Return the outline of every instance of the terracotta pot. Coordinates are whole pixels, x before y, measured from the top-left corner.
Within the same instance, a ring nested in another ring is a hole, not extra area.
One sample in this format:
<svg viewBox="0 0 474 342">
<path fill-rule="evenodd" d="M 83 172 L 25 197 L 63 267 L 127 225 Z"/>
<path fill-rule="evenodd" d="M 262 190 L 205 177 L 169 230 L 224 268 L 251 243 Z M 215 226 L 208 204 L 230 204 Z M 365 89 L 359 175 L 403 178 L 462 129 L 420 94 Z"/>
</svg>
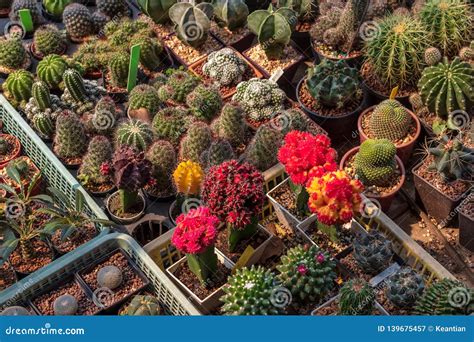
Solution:
<svg viewBox="0 0 474 342">
<path fill-rule="evenodd" d="M 397 155 L 402 161 L 405 165 L 407 163 L 411 155 L 416 142 L 420 135 L 421 131 L 421 126 L 420 121 L 416 115 L 412 111 L 407 109 L 407 110 L 416 124 L 416 132 L 415 136 L 412 140 L 400 145 L 396 145 L 397 151 Z M 361 145 L 365 140 L 369 139 L 365 133 L 362 128 L 362 123 L 363 117 L 374 110 L 376 106 L 371 106 L 362 112 L 357 121 L 357 126 L 359 134 L 360 141 Z"/>
<path fill-rule="evenodd" d="M 399 157 L 395 156 L 397 164 L 399 168 L 402 178 L 398 185 L 391 193 L 380 196 L 374 196 L 366 195 L 368 198 L 378 202 L 382 211 L 387 212 L 389 209 L 393 200 L 403 185 L 406 179 L 405 172 L 405 168 L 403 163 Z M 344 169 L 346 162 L 354 155 L 358 152 L 360 147 L 355 147 L 347 152 L 342 158 L 340 162 L 340 169 Z"/>
<path fill-rule="evenodd" d="M 19 157 L 21 150 L 21 145 L 20 140 L 16 137 L 12 135 L 6 134 L 0 134 L 0 138 L 4 138 L 13 139 L 14 141 L 14 145 L 13 152 L 9 158 L 5 159 L 0 159 L 0 169 L 3 169 L 10 161 L 15 159 Z"/>
</svg>

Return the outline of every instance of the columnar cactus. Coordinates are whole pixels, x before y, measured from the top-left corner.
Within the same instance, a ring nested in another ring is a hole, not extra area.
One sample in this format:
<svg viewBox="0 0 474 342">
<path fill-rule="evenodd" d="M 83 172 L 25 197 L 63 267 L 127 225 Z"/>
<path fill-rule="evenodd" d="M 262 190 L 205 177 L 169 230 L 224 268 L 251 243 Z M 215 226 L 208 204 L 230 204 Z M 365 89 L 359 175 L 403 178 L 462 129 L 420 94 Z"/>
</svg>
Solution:
<svg viewBox="0 0 474 342">
<path fill-rule="evenodd" d="M 442 118 L 446 118 L 456 110 L 460 110 L 465 111 L 472 107 L 474 100 L 474 93 L 473 89 L 474 79 L 474 67 L 468 62 L 463 62 L 457 57 L 450 62 L 446 57 L 442 63 L 429 67 L 424 70 L 418 84 L 418 87 L 424 103 L 428 108 L 438 116 Z"/>
<path fill-rule="evenodd" d="M 154 181 L 152 192 L 158 194 L 172 193 L 171 177 L 176 165 L 177 160 L 174 148 L 172 144 L 163 140 L 158 140 L 152 144 L 144 157 L 151 162 L 152 167 L 151 176 Z"/>
<path fill-rule="evenodd" d="M 169 77 L 165 85 L 161 86 L 158 91 L 159 96 L 162 101 L 170 100 L 176 102 L 180 104 L 184 104 L 186 100 L 187 95 L 199 84 L 199 80 L 196 77 L 185 71 L 175 71 Z"/>
<path fill-rule="evenodd" d="M 56 123 L 56 132 L 54 142 L 54 151 L 60 158 L 72 158 L 81 157 L 87 148 L 87 138 L 84 127 L 77 115 L 72 112 L 67 111 L 58 116 Z"/>
<path fill-rule="evenodd" d="M 280 58 L 285 48 L 289 43 L 291 39 L 291 35 L 296 26 L 297 21 L 296 12 L 289 8 L 281 8 L 275 11 L 271 4 L 268 10 L 258 10 L 252 13 L 248 17 L 248 26 L 251 31 L 258 36 L 258 40 L 268 59 L 272 60 Z"/>
<path fill-rule="evenodd" d="M 50 114 L 44 113 L 37 113 L 33 118 L 32 122 L 33 126 L 38 133 L 40 137 L 44 138 L 45 139 L 51 139 L 55 132 L 55 127 L 52 119 Z"/>
<path fill-rule="evenodd" d="M 46 56 L 52 54 L 61 54 L 65 52 L 67 45 L 65 38 L 55 25 L 45 25 L 39 27 L 34 34 L 33 40 L 35 52 L 41 54 L 39 55 Z"/>
<path fill-rule="evenodd" d="M 242 59 L 230 48 L 224 48 L 220 50 L 210 53 L 205 64 L 203 66 L 202 70 L 205 75 L 209 77 L 220 86 L 228 86 L 240 83 L 243 77 L 249 68 L 246 62 Z"/>
<path fill-rule="evenodd" d="M 281 147 L 283 140 L 283 135 L 280 131 L 276 130 L 271 127 L 263 124 L 256 132 L 245 153 L 245 157 L 246 161 L 255 166 L 258 170 L 263 172 L 278 163 L 277 157 L 279 148 Z"/>
<path fill-rule="evenodd" d="M 162 103 L 155 88 L 151 86 L 145 84 L 141 84 L 137 86 L 130 92 L 128 106 L 129 110 L 135 110 L 143 108 L 148 111 L 151 116 L 155 115 L 159 109 Z"/>
<path fill-rule="evenodd" d="M 314 67 L 308 69 L 306 84 L 311 95 L 317 102 L 320 106 L 342 108 L 348 102 L 354 99 L 357 93 L 360 93 L 360 83 L 357 69 L 349 67 L 344 61 L 332 61 L 328 59 L 324 59 L 321 63 Z"/>
<path fill-rule="evenodd" d="M 362 279 L 353 279 L 346 282 L 340 291 L 339 306 L 340 315 L 372 315 L 375 305 L 375 298 L 376 298 L 374 290 L 367 282 Z"/>
<path fill-rule="evenodd" d="M 336 263 L 327 252 L 320 249 L 314 245 L 308 246 L 299 245 L 288 250 L 286 255 L 282 256 L 281 261 L 277 268 L 280 273 L 277 278 L 282 281 L 282 286 L 290 290 L 293 298 L 298 301 L 306 301 L 317 302 L 324 298 L 330 290 L 334 287 L 336 275 L 335 271 Z"/>
<path fill-rule="evenodd" d="M 169 10 L 169 16 L 175 25 L 175 31 L 180 40 L 186 44 L 196 48 L 200 46 L 206 42 L 208 36 L 208 32 L 210 28 L 210 21 L 213 15 L 214 10 L 212 5 L 208 3 L 201 3 L 197 4 L 193 3 L 175 3 Z"/>
<path fill-rule="evenodd" d="M 34 78 L 33 74 L 28 71 L 20 69 L 20 70 L 15 71 L 8 76 L 4 84 L 3 83 L 3 88 L 6 92 L 7 97 L 11 98 L 19 105 L 25 104 L 31 96 L 31 90 L 34 82 Z"/>
<path fill-rule="evenodd" d="M 189 160 L 187 161 L 181 162 L 173 173 L 173 178 L 176 189 L 179 193 L 186 196 L 193 195 L 199 195 L 200 191 L 201 184 L 204 176 L 203 170 L 199 164 Z"/>
<path fill-rule="evenodd" d="M 43 5 L 47 12 L 48 13 L 56 17 L 61 18 L 61 17 L 66 6 L 73 2 L 72 0 L 42 0 Z"/>
<path fill-rule="evenodd" d="M 51 54 L 39 62 L 37 68 L 37 75 L 39 79 L 47 84 L 50 89 L 57 89 L 62 81 L 64 72 L 68 69 L 68 65 L 65 59 L 59 55 Z"/>
<path fill-rule="evenodd" d="M 396 147 L 392 142 L 386 139 L 368 139 L 361 144 L 359 151 L 356 155 L 354 165 L 357 176 L 365 186 L 387 186 L 396 170 L 396 162 L 395 158 L 396 152 Z"/>
<path fill-rule="evenodd" d="M 170 20 L 169 15 L 169 10 L 178 0 L 138 0 L 137 2 L 139 6 L 143 13 L 150 17 L 155 23 L 160 24 L 166 23 Z"/>
<path fill-rule="evenodd" d="M 125 315 L 130 316 L 157 316 L 161 314 L 161 306 L 159 301 L 157 297 L 146 295 L 135 295 L 131 301 L 127 306 L 124 312 Z"/>
<path fill-rule="evenodd" d="M 194 88 L 194 89 L 186 98 L 186 103 L 189 108 L 191 112 L 198 120 L 202 120 L 208 122 L 212 120 L 220 111 L 222 107 L 223 103 L 222 98 L 218 89 L 212 86 L 207 86 L 203 84 L 200 84 Z"/>
<path fill-rule="evenodd" d="M 438 145 L 435 147 L 428 148 L 428 153 L 433 156 L 434 159 L 429 168 L 438 172 L 444 180 L 449 181 L 460 179 L 470 180 L 473 173 L 474 149 L 464 145 L 460 139 L 456 138 L 451 138 L 447 136 L 442 136 Z"/>
<path fill-rule="evenodd" d="M 206 124 L 201 122 L 197 122 L 189 128 L 188 132 L 181 142 L 180 147 L 180 160 L 190 160 L 195 162 L 199 162 L 201 154 L 208 149 L 211 144 L 212 140 L 212 133 L 210 127 Z"/>
<path fill-rule="evenodd" d="M 377 231 L 371 231 L 366 235 L 356 238 L 353 243 L 354 248 L 353 255 L 359 266 L 366 272 L 372 274 L 376 274 L 388 266 L 391 261 L 393 254 L 392 246 L 390 241 L 384 235 Z"/>
<path fill-rule="evenodd" d="M 422 276 L 409 267 L 404 267 L 386 280 L 387 287 L 386 290 L 386 295 L 390 302 L 399 307 L 404 308 L 408 308 L 412 306 L 422 294 L 424 290 L 424 281 Z"/>
<path fill-rule="evenodd" d="M 120 53 L 113 56 L 110 61 L 108 66 L 111 82 L 113 86 L 124 88 L 127 86 L 129 67 L 129 55 Z"/>
<path fill-rule="evenodd" d="M 129 9 L 126 1 L 124 0 L 96 0 L 96 5 L 98 10 L 111 18 L 121 17 L 122 16 L 126 16 L 128 13 Z"/>
<path fill-rule="evenodd" d="M 223 311 L 229 315 L 275 315 L 282 314 L 283 311 L 280 305 L 272 305 L 276 300 L 275 296 L 279 296 L 278 287 L 275 283 L 276 281 L 275 276 L 271 270 L 267 270 L 261 266 L 253 266 L 250 268 L 241 268 L 237 270 L 235 274 L 228 278 L 228 285 L 223 288 L 225 295 L 220 299 L 224 302 Z"/>
<path fill-rule="evenodd" d="M 63 74 L 63 78 L 64 84 L 69 93 L 73 99 L 77 102 L 83 102 L 87 100 L 87 94 L 83 79 L 81 75 L 77 70 L 73 69 L 67 69 Z"/>
<path fill-rule="evenodd" d="M 249 14 L 249 10 L 244 0 L 217 0 L 213 2 L 214 8 L 214 13 L 216 22 L 221 26 L 226 27 L 230 30 L 233 31 L 245 26 Z"/>
<path fill-rule="evenodd" d="M 23 9 L 28 9 L 30 12 L 33 20 L 33 24 L 36 25 L 43 23 L 44 19 L 41 14 L 37 5 L 37 0 L 14 0 L 14 1 L 11 7 L 11 11 L 9 16 L 12 21 L 20 22 L 19 11 Z"/>
<path fill-rule="evenodd" d="M 51 108 L 51 95 L 48 87 L 45 83 L 41 81 L 36 81 L 38 82 L 33 83 L 31 90 L 32 95 L 41 111 L 45 111 L 46 109 Z"/>
<path fill-rule="evenodd" d="M 78 177 L 84 185 L 101 185 L 111 181 L 111 176 L 108 172 L 107 168 L 109 168 L 111 164 L 113 149 L 111 142 L 107 137 L 98 135 L 94 137 L 90 142 L 86 153 L 83 159 L 82 164 L 78 172 Z"/>
<path fill-rule="evenodd" d="M 130 119 L 130 120 L 123 122 L 117 127 L 116 136 L 116 146 L 125 145 L 135 148 L 138 151 L 146 151 L 152 142 L 153 140 L 153 132 L 149 124 L 139 120 L 135 119 Z"/>
<path fill-rule="evenodd" d="M 63 21 L 67 32 L 70 37 L 73 41 L 82 41 L 86 37 L 93 33 L 93 26 L 92 17 L 87 7 L 81 4 L 77 3 L 71 3 L 64 9 L 63 14 Z"/>
<path fill-rule="evenodd" d="M 245 142 L 245 138 L 248 128 L 245 122 L 245 113 L 241 106 L 235 103 L 226 103 L 223 108 L 220 116 L 212 125 L 213 130 L 217 136 L 230 142 L 232 146 L 237 147 Z"/>
<path fill-rule="evenodd" d="M 369 125 L 370 130 L 376 139 L 387 139 L 394 142 L 398 140 L 406 137 L 409 132 L 413 120 L 407 109 L 399 102 L 391 98 L 382 102 L 376 106 L 371 115 Z"/>
<path fill-rule="evenodd" d="M 157 113 L 153 119 L 152 126 L 154 132 L 158 139 L 163 139 L 168 141 L 176 146 L 179 142 L 184 133 L 186 132 L 191 121 L 187 118 L 188 112 L 186 109 L 179 107 L 168 107 L 161 110 Z"/>
<path fill-rule="evenodd" d="M 221 164 L 225 161 L 234 159 L 235 155 L 231 145 L 227 140 L 217 139 L 211 143 L 208 149 L 202 153 L 200 157 L 200 161 L 204 168 L 207 169 L 210 167 Z"/>
<path fill-rule="evenodd" d="M 5 73 L 10 73 L 16 70 L 24 67 L 29 58 L 25 49 L 20 39 L 15 37 L 5 39 L 0 39 L 0 67 L 3 68 Z"/>
<path fill-rule="evenodd" d="M 252 78 L 248 81 L 241 82 L 237 87 L 237 91 L 234 95 L 232 99 L 240 104 L 246 113 L 247 118 L 257 122 L 265 122 L 272 118 L 273 115 L 284 108 L 284 102 L 286 98 L 284 91 L 280 89 L 276 83 L 267 79 Z"/>
</svg>

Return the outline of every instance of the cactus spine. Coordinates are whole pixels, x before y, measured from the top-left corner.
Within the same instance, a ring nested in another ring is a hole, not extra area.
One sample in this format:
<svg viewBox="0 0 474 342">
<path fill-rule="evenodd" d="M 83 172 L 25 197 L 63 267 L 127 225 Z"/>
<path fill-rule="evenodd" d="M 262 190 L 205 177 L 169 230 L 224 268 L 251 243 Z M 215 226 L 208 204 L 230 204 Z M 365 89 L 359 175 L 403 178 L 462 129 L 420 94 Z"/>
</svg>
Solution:
<svg viewBox="0 0 474 342">
<path fill-rule="evenodd" d="M 365 186 L 387 186 L 396 170 L 396 161 L 395 157 L 396 153 L 396 147 L 392 142 L 386 139 L 368 139 L 361 144 L 359 151 L 356 155 L 354 163 L 356 174 Z"/>
<path fill-rule="evenodd" d="M 343 315 L 371 315 L 374 309 L 375 303 L 375 292 L 367 282 L 362 279 L 354 279 L 346 282 L 340 291 L 339 306 L 340 313 Z"/>
<path fill-rule="evenodd" d="M 47 109 L 51 107 L 51 99 L 50 92 L 48 87 L 44 82 L 40 81 L 36 82 L 32 85 L 32 95 L 41 111 L 45 111 Z"/>
<path fill-rule="evenodd" d="M 112 85 L 123 88 L 127 86 L 129 66 L 129 57 L 125 54 L 117 54 L 112 57 L 108 65 L 111 78 Z"/>
</svg>

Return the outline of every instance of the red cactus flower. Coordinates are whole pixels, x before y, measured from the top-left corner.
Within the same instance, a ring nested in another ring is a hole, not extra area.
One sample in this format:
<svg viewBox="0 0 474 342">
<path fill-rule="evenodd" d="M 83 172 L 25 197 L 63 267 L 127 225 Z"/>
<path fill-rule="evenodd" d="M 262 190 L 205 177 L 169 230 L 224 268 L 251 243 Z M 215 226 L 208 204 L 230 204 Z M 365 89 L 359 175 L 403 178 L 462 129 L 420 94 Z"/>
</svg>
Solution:
<svg viewBox="0 0 474 342">
<path fill-rule="evenodd" d="M 100 169 L 100 173 L 105 176 L 110 175 L 111 169 L 110 163 L 109 162 L 105 162 L 101 164 Z"/>
<path fill-rule="evenodd" d="M 305 275 L 308 271 L 307 267 L 303 264 L 299 264 L 301 265 L 298 265 L 297 270 L 301 275 Z"/>
<path fill-rule="evenodd" d="M 319 263 L 323 263 L 325 260 L 324 254 L 323 253 L 319 253 L 316 257 L 316 261 Z"/>
</svg>

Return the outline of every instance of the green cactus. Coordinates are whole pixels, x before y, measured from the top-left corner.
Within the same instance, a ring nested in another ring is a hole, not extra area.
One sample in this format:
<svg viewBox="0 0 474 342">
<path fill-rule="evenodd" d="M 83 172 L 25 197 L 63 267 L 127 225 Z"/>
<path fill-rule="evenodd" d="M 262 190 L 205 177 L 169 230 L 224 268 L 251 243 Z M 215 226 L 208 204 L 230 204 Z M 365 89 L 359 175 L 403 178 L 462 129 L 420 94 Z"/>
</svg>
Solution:
<svg viewBox="0 0 474 342">
<path fill-rule="evenodd" d="M 442 57 L 442 55 L 439 49 L 435 47 L 431 47 L 425 50 L 424 58 L 425 62 L 428 66 L 432 66 L 437 64 L 441 61 Z"/>
<path fill-rule="evenodd" d="M 170 100 L 176 102 L 180 104 L 184 104 L 186 100 L 187 95 L 199 84 L 199 80 L 196 77 L 185 71 L 178 70 L 174 72 L 169 76 L 167 81 L 165 85 L 161 86 L 158 91 L 159 96 L 162 101 L 166 101 Z"/>
<path fill-rule="evenodd" d="M 335 6 L 330 8 L 327 13 L 320 15 L 312 26 L 309 33 L 312 39 L 313 40 L 320 43 L 324 43 L 336 49 L 340 49 L 338 45 L 340 41 L 340 37 L 336 29 L 336 27 L 339 23 L 342 11 L 342 7 Z"/>
<path fill-rule="evenodd" d="M 73 69 L 67 69 L 63 74 L 63 80 L 66 88 L 69 92 L 73 99 L 77 102 L 85 102 L 87 99 L 87 94 L 83 79 L 81 75 L 77 70 Z"/>
<path fill-rule="evenodd" d="M 177 163 L 176 153 L 173 146 L 170 142 L 163 140 L 158 140 L 152 144 L 147 152 L 146 151 L 145 157 L 152 165 L 151 175 L 155 182 L 152 192 L 158 194 L 166 194 L 172 193 L 172 182 L 171 177 Z"/>
<path fill-rule="evenodd" d="M 265 122 L 272 118 L 274 114 L 280 111 L 284 108 L 284 102 L 286 98 L 285 92 L 279 88 L 277 84 L 271 80 L 265 79 L 252 78 L 248 81 L 241 82 L 237 87 L 237 90 L 232 99 L 240 104 L 244 110 L 248 119 L 258 122 Z"/>
<path fill-rule="evenodd" d="M 316 245 L 306 246 L 299 245 L 288 250 L 286 255 L 282 256 L 280 264 L 276 267 L 279 272 L 278 278 L 282 281 L 282 286 L 290 290 L 293 299 L 302 302 L 317 302 L 324 298 L 335 285 L 336 273 L 335 274 L 336 263 L 327 252 L 320 249 Z"/>
<path fill-rule="evenodd" d="M 70 4 L 74 0 L 42 0 L 44 7 L 48 13 L 56 17 L 61 18 L 61 17 L 66 6 Z"/>
<path fill-rule="evenodd" d="M 244 0 L 216 0 L 213 2 L 214 10 L 215 20 L 218 24 L 223 27 L 227 27 L 229 30 L 234 31 L 240 28 L 245 26 L 249 14 L 249 10 Z"/>
<path fill-rule="evenodd" d="M 77 299 L 73 296 L 68 294 L 63 294 L 55 299 L 53 303 L 53 307 L 54 315 L 57 316 L 69 316 L 74 315 L 77 313 L 79 304 L 78 303 Z"/>
<path fill-rule="evenodd" d="M 206 42 L 214 9 L 210 3 L 201 3 L 197 4 L 193 3 L 175 3 L 169 10 L 169 16 L 175 25 L 175 31 L 179 39 L 186 44 L 195 48 L 202 46 Z"/>
<path fill-rule="evenodd" d="M 419 315 L 471 315 L 474 311 L 474 289 L 469 288 L 460 281 L 446 278 L 433 284 L 424 291 L 423 295 L 418 300 L 415 305 L 415 312 Z"/>
<path fill-rule="evenodd" d="M 111 18 L 115 18 L 128 15 L 129 8 L 126 1 L 124 0 L 96 0 L 96 6 L 99 11 Z"/>
<path fill-rule="evenodd" d="M 137 86 L 130 92 L 128 106 L 129 110 L 135 110 L 139 109 L 144 108 L 148 111 L 151 116 L 155 115 L 161 106 L 162 102 L 155 88 L 149 85 L 141 84 Z"/>
<path fill-rule="evenodd" d="M 342 108 L 345 104 L 354 99 L 357 94 L 361 92 L 360 87 L 360 83 L 357 69 L 349 67 L 344 61 L 333 61 L 325 58 L 320 64 L 308 69 L 306 84 L 309 92 L 320 106 Z"/>
<path fill-rule="evenodd" d="M 51 108 L 51 95 L 48 87 L 45 82 L 40 81 L 36 81 L 32 86 L 32 90 L 31 90 L 33 98 L 34 98 L 38 107 L 41 111 L 45 111 L 46 109 Z"/>
<path fill-rule="evenodd" d="M 386 288 L 386 295 L 390 302 L 398 307 L 405 308 L 411 307 L 422 294 L 424 290 L 424 281 L 422 276 L 409 267 L 404 267 L 386 280 L 387 287 Z"/>
<path fill-rule="evenodd" d="M 299 20 L 304 21 L 309 21 L 312 19 L 314 19 L 318 12 L 318 2 L 320 1 L 314 0 L 278 0 L 278 8 L 285 7 L 289 8 L 293 10 L 297 13 Z"/>
<path fill-rule="evenodd" d="M 469 2 L 464 0 L 428 0 L 422 8 L 419 14 L 419 17 L 426 30 L 431 34 L 430 38 L 434 45 L 439 48 L 444 56 L 452 57 L 458 54 L 460 49 L 472 39 L 472 28 L 473 20 Z"/>
<path fill-rule="evenodd" d="M 38 133 L 41 137 L 47 139 L 51 139 L 55 133 L 55 129 L 53 121 L 51 118 L 51 115 L 44 113 L 37 113 L 33 118 L 32 122 L 33 126 Z"/>
<path fill-rule="evenodd" d="M 3 68 L 5 73 L 10 73 L 16 70 L 24 67 L 29 58 L 27 53 L 20 39 L 14 37 L 12 38 L 4 39 L 0 39 L 0 67 Z"/>
<path fill-rule="evenodd" d="M 170 20 L 169 15 L 169 10 L 178 0 L 136 0 L 142 12 L 151 18 L 155 23 L 160 24 L 166 23 Z"/>
<path fill-rule="evenodd" d="M 382 102 L 376 106 L 371 115 L 369 125 L 370 130 L 376 139 L 387 139 L 393 142 L 405 138 L 409 133 L 413 120 L 409 112 L 401 103 L 394 99 L 392 95 L 391 98 Z"/>
<path fill-rule="evenodd" d="M 417 112 L 423 108 L 424 106 L 424 104 L 421 95 L 418 93 L 412 93 L 409 97 L 409 101 L 414 111 Z"/>
<path fill-rule="evenodd" d="M 418 84 L 418 87 L 423 101 L 430 111 L 435 113 L 439 117 L 446 119 L 453 112 L 459 110 L 465 111 L 471 108 L 474 102 L 474 93 L 473 89 L 474 79 L 474 68 L 470 63 L 461 61 L 457 56 L 451 62 L 446 58 L 438 65 L 429 67 L 424 70 Z"/>
<path fill-rule="evenodd" d="M 153 71 L 157 70 L 162 64 L 162 58 L 161 56 L 164 50 L 162 43 L 154 37 L 138 37 L 132 41 L 136 44 L 141 44 L 140 57 L 140 62 L 142 66 L 146 69 Z"/>
<path fill-rule="evenodd" d="M 391 241 L 386 238 L 383 234 L 375 230 L 361 236 L 355 238 L 353 244 L 354 249 L 353 254 L 354 258 L 361 269 L 365 272 L 374 275 L 384 270 L 390 264 L 393 254 Z"/>
<path fill-rule="evenodd" d="M 247 72 L 249 68 L 246 62 L 236 54 L 234 50 L 230 48 L 224 48 L 220 50 L 210 53 L 205 64 L 203 65 L 202 70 L 204 74 L 210 78 L 220 86 L 225 86 L 236 85 L 242 81 L 243 77 Z"/>
<path fill-rule="evenodd" d="M 197 122 L 190 127 L 186 135 L 181 142 L 180 147 L 180 160 L 190 160 L 194 162 L 199 162 L 201 154 L 209 148 L 211 144 L 212 138 L 212 133 L 210 127 L 206 124 L 202 122 Z"/>
<path fill-rule="evenodd" d="M 35 31 L 33 39 L 34 46 L 35 52 L 42 56 L 46 56 L 52 54 L 61 54 L 65 52 L 67 45 L 65 38 L 56 26 L 52 25 L 45 25 L 40 27 Z"/>
<path fill-rule="evenodd" d="M 71 39 L 71 40 L 81 42 L 85 38 L 93 33 L 93 23 L 91 14 L 86 6 L 78 3 L 71 3 L 64 9 L 63 14 L 63 22 L 65 26 L 67 32 Z"/>
<path fill-rule="evenodd" d="M 248 147 L 245 156 L 246 161 L 253 165 L 262 172 L 270 168 L 278 163 L 277 154 L 278 156 L 278 151 L 282 144 L 284 136 L 281 132 L 266 125 L 261 125 L 258 129 Z"/>
<path fill-rule="evenodd" d="M 282 55 L 285 48 L 290 42 L 292 33 L 296 26 L 297 21 L 296 12 L 289 8 L 281 8 L 275 11 L 274 10 L 272 4 L 267 10 L 258 10 L 252 13 L 248 17 L 248 26 L 251 31 L 258 36 L 258 40 L 268 59 L 272 60 L 279 59 Z"/>
<path fill-rule="evenodd" d="M 420 21 L 412 17 L 392 15 L 384 18 L 378 25 L 378 34 L 372 39 L 366 42 L 366 59 L 374 74 L 387 89 L 392 89 L 398 85 L 401 89 L 413 88 L 420 77 L 422 71 L 425 66 L 424 59 L 424 52 L 428 48 L 429 39 L 423 26 Z"/>
<path fill-rule="evenodd" d="M 368 139 L 361 144 L 359 151 L 355 156 L 354 165 L 356 174 L 365 186 L 387 186 L 396 170 L 396 161 L 395 157 L 396 153 L 396 147 L 392 142 L 386 139 Z"/>
<path fill-rule="evenodd" d="M 24 104 L 28 101 L 31 96 L 31 91 L 34 81 L 34 75 L 28 71 L 20 69 L 20 70 L 15 71 L 8 76 L 5 82 L 2 86 L 8 98 L 11 98 L 19 104 L 19 105 Z"/>
<path fill-rule="evenodd" d="M 459 53 L 459 57 L 462 61 L 469 62 L 473 60 L 474 60 L 474 39 L 470 44 L 469 46 L 462 47 Z"/>
<path fill-rule="evenodd" d="M 156 297 L 147 295 L 135 295 L 131 301 L 127 306 L 124 312 L 125 315 L 130 316 L 157 316 L 161 314 L 161 308 L 159 300 Z"/>
<path fill-rule="evenodd" d="M 275 292 L 278 288 L 275 284 L 276 278 L 272 271 L 261 266 L 253 266 L 250 268 L 244 267 L 237 270 L 228 280 L 228 285 L 223 288 L 225 294 L 221 299 L 224 303 L 222 308 L 226 315 L 278 315 L 283 313 L 280 305 L 276 306 L 272 303 Z"/>
<path fill-rule="evenodd" d="M 220 139 L 216 139 L 218 140 L 213 141 L 207 150 L 202 153 L 200 157 L 200 163 L 205 170 L 215 165 L 219 165 L 225 161 L 235 159 L 235 155 L 231 145 L 228 141 Z"/>
<path fill-rule="evenodd" d="M 339 312 L 343 315 L 372 315 L 375 305 L 375 300 L 376 296 L 373 288 L 367 282 L 362 279 L 353 279 L 346 282 L 340 291 L 339 306 Z"/>
<path fill-rule="evenodd" d="M 153 132 L 149 124 L 139 120 L 133 119 L 129 120 L 121 123 L 118 127 L 116 133 L 116 145 L 126 145 L 130 146 L 134 148 L 138 151 L 146 151 L 152 142 L 153 140 Z"/>
<path fill-rule="evenodd" d="M 112 265 L 107 265 L 99 269 L 97 273 L 97 283 L 101 288 L 105 288 L 113 290 L 119 287 L 123 282 L 123 274 L 120 268 L 116 266 Z"/>
<path fill-rule="evenodd" d="M 0 155 L 6 155 L 6 154 L 9 150 L 10 146 L 8 142 L 5 138 L 1 137 L 0 138 Z"/>
<path fill-rule="evenodd" d="M 111 176 L 108 174 L 103 172 L 103 166 L 111 163 L 113 148 L 111 142 L 107 137 L 98 135 L 93 138 L 89 143 L 88 148 L 78 172 L 78 179 L 85 185 L 91 184 L 98 185 L 105 184 L 111 181 Z"/>
<path fill-rule="evenodd" d="M 189 120 L 186 118 L 189 112 L 185 109 L 180 107 L 168 107 L 159 111 L 155 116 L 153 120 L 152 125 L 154 132 L 157 138 L 166 140 L 176 146 L 179 142 L 184 133 L 186 133 L 189 125 Z"/>
<path fill-rule="evenodd" d="M 191 113 L 198 119 L 208 122 L 214 118 L 220 111 L 222 107 L 223 103 L 222 98 L 218 89 L 212 86 L 207 86 L 203 84 L 198 84 L 194 89 L 186 98 L 186 103 L 189 108 Z"/>
<path fill-rule="evenodd" d="M 62 81 L 64 72 L 68 69 L 68 64 L 64 58 L 58 55 L 52 54 L 39 61 L 37 68 L 37 75 L 39 79 L 47 84 L 50 89 L 58 89 Z"/>
<path fill-rule="evenodd" d="M 29 9 L 34 25 L 38 25 L 44 22 L 44 19 L 40 12 L 39 8 L 38 8 L 36 0 L 14 0 L 11 6 L 11 10 L 9 15 L 10 21 L 21 22 L 19 11 L 23 9 Z"/>
<path fill-rule="evenodd" d="M 228 141 L 234 147 L 238 147 L 244 143 L 245 143 L 245 139 L 248 128 L 246 124 L 244 119 L 245 113 L 241 106 L 235 103 L 226 103 L 223 108 L 220 116 L 212 125 L 213 130 L 217 136 Z"/>
<path fill-rule="evenodd" d="M 126 54 L 115 54 L 111 59 L 108 65 L 109 74 L 111 79 L 111 84 L 116 87 L 125 88 L 127 85 L 128 80 L 129 64 L 129 56 Z"/>
<path fill-rule="evenodd" d="M 81 157 L 85 152 L 87 145 L 87 138 L 83 124 L 77 115 L 72 112 L 67 111 L 58 116 L 56 123 L 56 132 L 54 140 L 54 151 L 60 158 L 72 158 Z"/>
</svg>

